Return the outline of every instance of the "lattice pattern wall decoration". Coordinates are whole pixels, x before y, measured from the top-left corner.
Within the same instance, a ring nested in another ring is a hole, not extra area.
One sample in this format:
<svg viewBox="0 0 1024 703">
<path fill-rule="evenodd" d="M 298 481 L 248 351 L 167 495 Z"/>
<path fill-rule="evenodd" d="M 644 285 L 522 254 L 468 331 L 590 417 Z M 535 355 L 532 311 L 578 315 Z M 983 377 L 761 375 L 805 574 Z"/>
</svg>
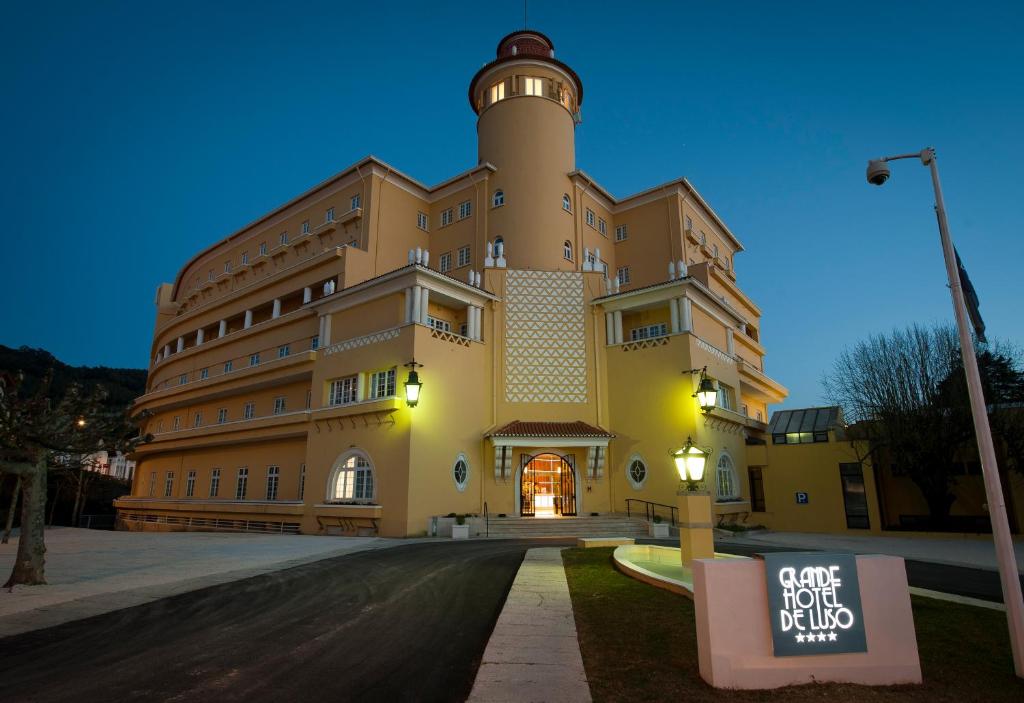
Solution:
<svg viewBox="0 0 1024 703">
<path fill-rule="evenodd" d="M 505 394 L 507 402 L 566 403 L 587 403 L 587 381 L 583 279 L 581 273 L 509 270 L 507 276 L 505 303 L 506 322 L 505 351 L 506 374 Z"/>
</svg>

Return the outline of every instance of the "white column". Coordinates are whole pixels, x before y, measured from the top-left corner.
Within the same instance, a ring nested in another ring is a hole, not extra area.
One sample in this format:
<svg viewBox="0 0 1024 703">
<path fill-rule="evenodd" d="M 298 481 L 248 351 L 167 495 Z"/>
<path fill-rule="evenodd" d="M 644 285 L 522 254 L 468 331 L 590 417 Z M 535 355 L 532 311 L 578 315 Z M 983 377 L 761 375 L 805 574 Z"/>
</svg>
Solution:
<svg viewBox="0 0 1024 703">
<path fill-rule="evenodd" d="M 365 374 L 359 373 L 357 376 L 357 401 L 362 401 L 366 399 Z"/>
<path fill-rule="evenodd" d="M 425 325 L 428 324 L 429 296 L 429 289 L 423 286 L 420 301 L 420 322 Z"/>
<path fill-rule="evenodd" d="M 410 317 L 411 321 L 416 322 L 420 322 L 421 299 L 423 290 L 421 286 L 415 284 L 412 288 L 412 305 Z"/>
<path fill-rule="evenodd" d="M 243 329 L 247 329 L 251 327 L 253 323 L 253 314 L 252 310 L 246 310 L 245 313 Z"/>
<path fill-rule="evenodd" d="M 323 317 L 324 323 L 323 333 L 320 339 L 320 345 L 321 347 L 329 345 L 330 343 L 332 331 L 332 318 L 330 314 L 328 314 Z"/>
<path fill-rule="evenodd" d="M 411 287 L 405 289 L 405 323 L 409 323 L 413 321 L 413 289 Z"/>
<path fill-rule="evenodd" d="M 681 332 L 692 332 L 692 307 L 690 299 L 684 297 L 677 300 L 680 305 L 680 316 Z"/>
<path fill-rule="evenodd" d="M 727 352 L 730 357 L 735 357 L 735 351 L 734 330 L 730 327 L 726 329 L 726 338 Z"/>
<path fill-rule="evenodd" d="M 614 344 L 620 344 L 623 342 L 622 311 L 616 310 L 613 314 L 613 328 Z"/>
<path fill-rule="evenodd" d="M 171 353 L 170 344 L 166 344 L 163 351 L 163 358 L 165 358 L 169 357 Z"/>
<path fill-rule="evenodd" d="M 222 319 L 219 323 L 218 338 L 223 337 L 227 334 L 227 321 Z"/>
<path fill-rule="evenodd" d="M 312 288 L 308 286 L 303 288 L 303 301 L 302 299 L 303 304 L 307 304 L 307 303 L 311 302 L 312 296 Z"/>
<path fill-rule="evenodd" d="M 273 303 L 272 318 L 273 319 L 280 317 L 281 313 L 281 299 L 274 299 Z"/>
<path fill-rule="evenodd" d="M 606 320 L 606 344 L 610 345 L 614 343 L 614 317 L 612 312 L 606 312 L 605 316 Z"/>
<path fill-rule="evenodd" d="M 184 350 L 184 343 L 185 341 L 183 336 L 179 336 L 177 340 L 176 350 L 178 354 Z"/>
<path fill-rule="evenodd" d="M 196 341 L 196 346 L 203 344 L 205 340 L 205 329 L 201 328 L 197 330 Z"/>
<path fill-rule="evenodd" d="M 671 325 L 670 330 L 672 334 L 677 334 L 680 330 L 679 309 L 678 311 L 677 299 L 671 299 L 668 301 L 669 305 Z"/>
<path fill-rule="evenodd" d="M 474 339 L 479 342 L 482 338 L 482 319 L 483 307 L 474 307 L 476 323 L 475 326 L 475 334 Z"/>
</svg>

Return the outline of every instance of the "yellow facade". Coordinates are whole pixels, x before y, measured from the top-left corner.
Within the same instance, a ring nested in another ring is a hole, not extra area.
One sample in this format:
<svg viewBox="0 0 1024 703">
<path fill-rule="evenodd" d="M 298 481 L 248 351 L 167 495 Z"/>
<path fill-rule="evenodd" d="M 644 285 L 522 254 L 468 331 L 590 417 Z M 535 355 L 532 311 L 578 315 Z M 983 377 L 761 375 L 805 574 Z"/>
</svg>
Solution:
<svg viewBox="0 0 1024 703">
<path fill-rule="evenodd" d="M 674 506 L 679 482 L 668 453 L 688 438 L 712 451 L 708 475 L 717 518 L 750 518 L 748 441 L 764 437 L 769 405 L 783 400 L 787 390 L 764 373 L 760 310 L 739 288 L 734 259 L 744 250 L 737 238 L 685 178 L 617 200 L 575 165 L 574 135 L 583 101 L 583 84 L 572 69 L 555 59 L 551 41 L 525 29 L 501 39 L 497 57 L 472 79 L 468 99 L 478 118 L 479 165 L 433 187 L 426 186 L 370 156 L 193 257 L 172 283 L 159 286 L 148 389 L 133 410 L 151 441 L 139 446 L 132 494 L 116 502 L 123 526 L 132 529 L 249 529 L 398 536 L 422 534 L 434 516 L 461 513 L 550 516 L 622 513 L 644 501 Z M 703 368 L 719 389 L 720 405 L 705 416 L 692 398 Z M 424 386 L 415 408 L 406 405 L 402 384 L 414 359 Z"/>
</svg>

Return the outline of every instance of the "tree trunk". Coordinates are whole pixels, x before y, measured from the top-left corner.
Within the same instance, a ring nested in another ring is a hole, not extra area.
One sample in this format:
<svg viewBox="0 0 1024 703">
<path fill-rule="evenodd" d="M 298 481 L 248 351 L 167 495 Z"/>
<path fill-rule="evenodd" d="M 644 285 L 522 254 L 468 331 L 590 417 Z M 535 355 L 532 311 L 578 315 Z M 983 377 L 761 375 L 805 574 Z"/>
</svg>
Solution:
<svg viewBox="0 0 1024 703">
<path fill-rule="evenodd" d="M 9 541 L 9 537 L 12 531 L 14 518 L 17 505 L 21 493 L 22 479 L 22 475 L 16 475 L 16 482 L 8 510 L 4 532 L 0 538 L 0 544 L 7 544 Z"/>
<path fill-rule="evenodd" d="M 75 496 L 72 509 L 70 527 L 78 527 L 78 516 L 83 490 L 83 485 L 85 481 L 85 476 L 84 469 L 80 469 L 76 477 L 75 486 Z"/>
<path fill-rule="evenodd" d="M 34 470 L 26 475 L 22 487 L 23 498 L 21 527 L 16 558 L 11 575 L 3 587 L 12 589 L 14 585 L 36 585 L 45 584 L 45 554 L 44 529 L 47 473 L 47 460 L 45 451 L 41 453 Z"/>
</svg>

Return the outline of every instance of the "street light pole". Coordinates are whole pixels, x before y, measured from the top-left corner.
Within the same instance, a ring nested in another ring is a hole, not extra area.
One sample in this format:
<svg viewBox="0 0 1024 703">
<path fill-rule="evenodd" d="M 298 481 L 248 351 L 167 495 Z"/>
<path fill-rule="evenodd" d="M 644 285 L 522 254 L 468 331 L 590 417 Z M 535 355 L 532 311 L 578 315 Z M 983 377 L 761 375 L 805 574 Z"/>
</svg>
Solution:
<svg viewBox="0 0 1024 703">
<path fill-rule="evenodd" d="M 935 208 L 943 253 L 958 331 L 989 512 L 1008 622 L 1015 672 L 1018 677 L 1024 677 L 1024 602 L 998 469 L 985 400 L 956 259 L 950 235 L 938 171 L 935 149 L 929 147 L 916 154 L 901 155 L 870 162 L 868 169 L 868 181 L 879 186 L 888 178 L 888 169 L 884 168 L 884 162 L 907 158 L 920 158 L 923 164 L 929 166 L 936 200 Z"/>
</svg>

